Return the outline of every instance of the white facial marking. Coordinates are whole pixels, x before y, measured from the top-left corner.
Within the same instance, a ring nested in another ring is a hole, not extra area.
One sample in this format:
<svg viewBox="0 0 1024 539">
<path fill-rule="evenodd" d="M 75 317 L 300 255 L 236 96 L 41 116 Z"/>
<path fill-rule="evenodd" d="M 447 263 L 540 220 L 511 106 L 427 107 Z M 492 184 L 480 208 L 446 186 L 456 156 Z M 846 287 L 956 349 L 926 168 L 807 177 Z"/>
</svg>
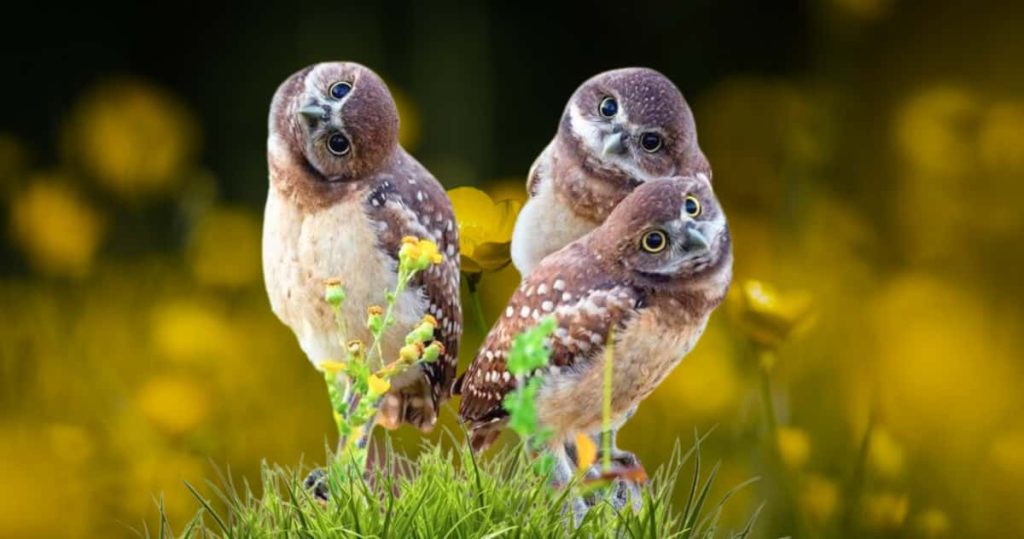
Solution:
<svg viewBox="0 0 1024 539">
<path fill-rule="evenodd" d="M 573 131 L 580 139 L 592 158 L 607 166 L 616 168 L 635 179 L 642 182 L 652 179 L 649 175 L 637 167 L 629 151 L 625 155 L 604 153 L 604 131 L 610 132 L 610 124 L 593 122 L 584 117 L 578 106 L 574 102 L 570 107 L 570 125 Z M 628 122 L 625 109 L 620 102 L 618 114 L 611 121 L 623 126 L 628 132 L 636 130 Z"/>
</svg>

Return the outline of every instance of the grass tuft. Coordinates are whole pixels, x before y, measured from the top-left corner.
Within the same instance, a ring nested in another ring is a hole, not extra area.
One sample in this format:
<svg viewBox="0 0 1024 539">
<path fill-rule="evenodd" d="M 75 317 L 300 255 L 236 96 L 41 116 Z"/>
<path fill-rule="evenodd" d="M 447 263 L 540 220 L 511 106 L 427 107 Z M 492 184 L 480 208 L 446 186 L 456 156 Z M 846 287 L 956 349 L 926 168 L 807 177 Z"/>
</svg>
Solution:
<svg viewBox="0 0 1024 539">
<path fill-rule="evenodd" d="M 727 533 L 718 528 L 722 508 L 731 495 L 754 480 L 739 484 L 714 503 L 707 499 L 718 465 L 704 475 L 699 464 L 700 438 L 684 453 L 678 443 L 672 457 L 643 489 L 643 510 L 616 510 L 606 501 L 598 501 L 575 528 L 568 501 L 579 493 L 576 484 L 554 489 L 536 470 L 523 447 L 507 447 L 479 460 L 467 448 L 446 451 L 430 446 L 415 460 L 390 453 L 367 480 L 329 481 L 330 502 L 319 501 L 302 486 L 307 470 L 264 464 L 261 474 L 262 494 L 256 494 L 246 481 L 240 490 L 228 474 L 218 473 L 217 482 L 207 485 L 224 504 L 221 512 L 192 485 L 184 485 L 198 502 L 197 515 L 182 526 L 179 537 L 396 537 L 480 538 L 569 537 L 611 537 L 744 538 L 749 534 L 760 509 L 756 510 L 743 530 Z M 692 467 L 690 493 L 681 512 L 671 502 L 681 470 Z M 175 535 L 163 512 L 163 505 L 159 504 L 159 536 Z"/>
</svg>

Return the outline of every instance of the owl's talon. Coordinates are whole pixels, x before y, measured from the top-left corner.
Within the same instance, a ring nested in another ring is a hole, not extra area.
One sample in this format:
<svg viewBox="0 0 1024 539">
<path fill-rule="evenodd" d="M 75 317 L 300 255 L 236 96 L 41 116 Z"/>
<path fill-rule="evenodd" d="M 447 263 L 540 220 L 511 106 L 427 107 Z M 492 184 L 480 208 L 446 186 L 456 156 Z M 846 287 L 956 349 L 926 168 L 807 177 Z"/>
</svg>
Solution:
<svg viewBox="0 0 1024 539">
<path fill-rule="evenodd" d="M 609 501 L 616 511 L 620 511 L 627 507 L 631 507 L 634 512 L 639 512 L 643 504 L 642 489 L 640 485 L 633 481 L 621 478 L 616 478 L 613 483 L 610 490 Z"/>
</svg>

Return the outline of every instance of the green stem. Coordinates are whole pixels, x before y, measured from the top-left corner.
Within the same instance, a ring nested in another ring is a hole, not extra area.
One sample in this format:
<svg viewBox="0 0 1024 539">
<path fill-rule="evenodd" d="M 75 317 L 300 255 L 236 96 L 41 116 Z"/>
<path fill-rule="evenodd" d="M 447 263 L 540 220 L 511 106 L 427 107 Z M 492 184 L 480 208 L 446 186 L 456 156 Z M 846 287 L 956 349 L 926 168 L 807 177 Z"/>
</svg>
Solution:
<svg viewBox="0 0 1024 539">
<path fill-rule="evenodd" d="M 870 449 L 872 436 L 875 430 L 876 416 L 876 410 L 873 405 L 869 412 L 868 421 L 859 448 L 852 475 L 849 482 L 846 495 L 848 501 L 845 505 L 845 510 L 842 516 L 841 528 L 848 537 L 856 537 L 859 531 L 856 518 L 860 511 L 861 496 L 865 483 L 867 460 Z"/>
<path fill-rule="evenodd" d="M 466 280 L 476 325 L 482 337 L 486 337 L 489 330 L 489 326 L 484 315 L 483 308 L 479 296 L 478 289 L 482 274 L 466 274 Z"/>
<path fill-rule="evenodd" d="M 771 465 L 777 472 L 783 495 L 788 502 L 784 510 L 788 521 L 792 522 L 797 531 L 796 536 L 805 536 L 810 529 L 802 514 L 794 509 L 795 497 L 795 483 L 790 471 L 782 461 L 778 446 L 778 420 L 773 397 L 771 374 L 776 358 L 772 349 L 758 348 L 758 358 L 760 374 L 760 395 L 762 403 L 765 424 L 767 449 Z"/>
<path fill-rule="evenodd" d="M 770 372 L 762 368 L 761 373 L 760 393 L 763 409 L 764 418 L 768 436 L 772 444 L 776 444 L 777 426 L 777 421 L 772 392 Z"/>
<path fill-rule="evenodd" d="M 377 363 L 373 363 L 370 357 L 367 357 L 368 363 L 373 368 L 378 368 L 384 364 L 381 341 L 384 334 L 387 330 L 394 322 L 392 318 L 394 307 L 398 301 L 400 296 L 416 272 L 412 271 L 406 272 L 400 269 L 395 289 L 393 292 L 393 300 L 387 302 L 387 307 L 383 317 L 381 327 L 379 333 L 375 334 L 373 342 L 369 350 L 370 355 L 376 350 L 377 356 Z"/>
<path fill-rule="evenodd" d="M 611 467 L 611 440 L 612 436 L 611 423 L 611 406 L 613 374 L 613 331 L 609 331 L 606 347 L 603 386 L 602 421 L 602 450 L 603 456 L 602 461 L 602 469 L 606 472 L 610 471 Z"/>
</svg>

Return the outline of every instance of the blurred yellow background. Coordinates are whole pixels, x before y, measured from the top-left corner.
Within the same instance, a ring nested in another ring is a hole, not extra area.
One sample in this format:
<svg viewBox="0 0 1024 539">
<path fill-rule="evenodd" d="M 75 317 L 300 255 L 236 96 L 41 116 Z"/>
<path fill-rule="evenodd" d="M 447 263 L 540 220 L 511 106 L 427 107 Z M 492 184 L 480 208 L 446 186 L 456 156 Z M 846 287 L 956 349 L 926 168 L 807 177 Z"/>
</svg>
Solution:
<svg viewBox="0 0 1024 539">
<path fill-rule="evenodd" d="M 817 0 L 777 4 L 732 0 L 629 8 L 611 3 L 582 7 L 415 6 L 263 7 L 242 13 L 219 7 L 204 15 L 172 10 L 155 30 L 138 22 L 157 14 L 139 6 L 109 14 L 64 12 L 48 28 L 12 27 L 34 16 L 9 17 L 2 59 L 13 70 L 0 129 L 0 537 L 119 537 L 154 521 L 160 495 L 176 528 L 197 509 L 181 481 L 201 484 L 218 466 L 255 481 L 261 460 L 289 465 L 318 463 L 335 436 L 322 380 L 269 309 L 260 271 L 261 202 L 266 190 L 265 117 L 276 84 L 308 62 L 344 58 L 365 62 L 389 80 L 400 106 L 403 143 L 449 188 L 474 185 L 498 200 L 522 200 L 526 170 L 553 134 L 564 102 L 579 83 L 599 70 L 644 64 L 669 74 L 689 99 L 735 239 L 734 294 L 714 317 L 699 347 L 639 410 L 620 439 L 653 470 L 682 441 L 717 425 L 704 447 L 705 460 L 723 460 L 718 493 L 752 476 L 764 476 L 727 506 L 724 523 L 737 529 L 759 503 L 768 502 L 754 533 L 760 537 L 1024 537 L 1024 334 L 1024 248 L 1024 3 L 989 1 Z M 495 319 L 518 280 L 513 268 L 483 274 L 480 287 L 486 318 Z M 482 339 L 467 313 L 463 365 Z M 763 410 L 764 380 L 780 424 L 766 431 Z M 395 434 L 398 445 L 414 452 L 420 436 L 406 429 Z M 449 408 L 442 426 L 456 426 Z"/>
</svg>

